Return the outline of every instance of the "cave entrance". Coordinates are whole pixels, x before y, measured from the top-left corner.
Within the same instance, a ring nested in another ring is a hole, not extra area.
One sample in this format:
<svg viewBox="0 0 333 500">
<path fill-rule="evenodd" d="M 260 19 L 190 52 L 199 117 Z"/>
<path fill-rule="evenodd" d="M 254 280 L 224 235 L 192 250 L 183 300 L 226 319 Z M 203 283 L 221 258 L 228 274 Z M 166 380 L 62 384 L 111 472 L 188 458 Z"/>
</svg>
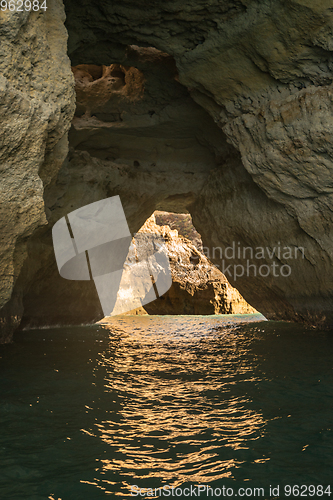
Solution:
<svg viewBox="0 0 333 500">
<path fill-rule="evenodd" d="M 69 136 L 70 155 L 60 174 L 65 178 L 68 193 L 76 193 L 69 207 L 70 211 L 84 204 L 114 196 L 120 196 L 131 234 L 148 227 L 165 238 L 171 263 L 173 283 L 169 291 L 158 299 L 146 305 L 134 313 L 163 314 L 240 314 L 256 312 L 231 285 L 219 269 L 211 263 L 205 254 L 200 235 L 194 227 L 190 214 L 213 171 L 222 171 L 234 152 L 233 147 L 227 143 L 225 135 L 206 110 L 194 101 L 188 89 L 179 83 L 176 63 L 171 56 L 151 47 L 129 46 L 116 61 L 108 60 L 106 64 L 78 64 L 72 68 L 75 79 L 76 109 Z M 86 299 L 89 304 L 96 304 L 96 298 L 90 291 Z"/>
<path fill-rule="evenodd" d="M 131 46 L 123 59 L 104 61 L 109 64 L 87 64 L 83 61 L 73 69 L 77 99 L 76 111 L 69 134 L 69 154 L 58 173 L 56 180 L 45 187 L 44 200 L 50 223 L 29 242 L 29 255 L 33 256 L 33 266 L 28 259 L 24 272 L 29 276 L 29 284 L 23 298 L 24 313 L 21 327 L 42 326 L 56 324 L 75 324 L 94 323 L 104 316 L 94 282 L 63 279 L 59 274 L 53 251 L 51 228 L 63 216 L 84 206 L 114 196 L 120 197 L 131 235 L 137 233 L 156 209 L 170 214 L 154 214 L 156 229 L 165 233 L 174 272 L 174 282 L 169 292 L 146 308 L 146 312 L 153 314 L 212 314 L 250 312 L 249 307 L 216 267 L 211 266 L 201 249 L 202 244 L 194 228 L 184 234 L 184 223 L 188 230 L 191 212 L 198 219 L 198 201 L 213 172 L 223 172 L 230 159 L 235 157 L 234 149 L 228 144 L 224 133 L 216 124 L 208 112 L 193 100 L 188 89 L 179 83 L 176 66 L 172 57 L 155 49 Z M 197 240 L 190 238 L 195 233 Z"/>
</svg>

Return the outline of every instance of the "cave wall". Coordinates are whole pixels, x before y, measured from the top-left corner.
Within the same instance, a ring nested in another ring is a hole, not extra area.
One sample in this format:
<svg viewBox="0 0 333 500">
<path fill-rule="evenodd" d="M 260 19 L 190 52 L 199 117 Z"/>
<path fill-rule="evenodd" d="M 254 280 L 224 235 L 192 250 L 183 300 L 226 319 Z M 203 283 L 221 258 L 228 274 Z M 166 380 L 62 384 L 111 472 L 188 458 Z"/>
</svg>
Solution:
<svg viewBox="0 0 333 500">
<path fill-rule="evenodd" d="M 0 154 L 0 262 L 0 340 L 10 339 L 14 328 L 19 324 L 22 313 L 22 294 L 16 291 L 17 281 L 27 256 L 27 240 L 39 227 L 47 224 L 44 206 L 44 189 L 56 176 L 67 154 L 68 149 L 67 134 L 75 108 L 73 85 L 73 78 L 67 53 L 67 33 L 64 25 L 65 15 L 62 2 L 58 0 L 51 1 L 46 12 L 1 12 L 0 39 L 1 47 L 0 70 L 0 121 L 1 125 Z"/>
<path fill-rule="evenodd" d="M 57 0 L 52 0 L 46 13 L 33 13 L 20 18 L 9 12 L 0 32 L 2 50 L 1 105 L 3 136 L 1 198 L 1 294 L 2 340 L 7 339 L 25 310 L 23 324 L 77 322 L 82 312 L 80 297 L 86 306 L 86 320 L 94 319 L 100 315 L 92 289 L 81 284 L 66 282 L 56 275 L 50 232 L 53 223 L 70 210 L 104 197 L 120 194 L 132 232 L 137 230 L 155 209 L 181 211 L 189 210 L 207 248 L 219 247 L 223 250 L 235 241 L 245 246 L 275 246 L 280 243 L 289 247 L 306 249 L 304 258 L 293 259 L 291 277 L 242 277 L 229 280 L 254 307 L 270 318 L 298 320 L 329 327 L 333 324 L 332 233 L 332 87 L 333 15 L 330 1 L 241 1 L 193 0 L 184 4 L 178 0 L 139 3 L 128 0 L 110 3 L 84 0 L 65 0 L 68 53 L 73 66 L 80 65 L 77 76 L 78 106 L 70 134 L 71 153 L 63 163 L 67 150 L 66 136 L 74 110 L 73 78 L 67 57 L 63 7 Z M 95 66 L 96 74 L 86 76 L 87 64 Z M 283 258 L 275 259 L 279 265 L 285 264 Z"/>
</svg>

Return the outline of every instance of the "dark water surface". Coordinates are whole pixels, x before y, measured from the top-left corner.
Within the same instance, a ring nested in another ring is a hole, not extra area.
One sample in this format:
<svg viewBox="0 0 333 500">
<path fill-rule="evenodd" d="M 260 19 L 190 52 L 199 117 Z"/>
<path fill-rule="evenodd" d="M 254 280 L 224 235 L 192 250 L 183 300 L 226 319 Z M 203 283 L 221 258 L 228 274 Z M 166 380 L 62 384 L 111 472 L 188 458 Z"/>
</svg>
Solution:
<svg viewBox="0 0 333 500">
<path fill-rule="evenodd" d="M 114 318 L 108 325 L 27 331 L 17 334 L 13 344 L 0 347 L 1 404 L 0 417 L 0 500 L 30 499 L 96 500 L 121 496 L 131 498 L 157 498 L 150 490 L 142 496 L 131 497 L 131 487 L 152 488 L 165 487 L 159 498 L 189 498 L 179 490 L 172 496 L 166 485 L 182 487 L 207 484 L 214 488 L 248 488 L 265 487 L 265 496 L 247 495 L 246 498 L 271 498 L 268 486 L 285 485 L 330 485 L 333 499 L 332 461 L 333 439 L 333 334 L 296 325 L 262 321 L 260 316 L 247 316 L 242 324 L 239 316 L 198 316 L 158 317 Z M 316 491 L 312 498 L 331 498 L 327 495 Z M 223 495 L 214 498 L 237 498 Z"/>
</svg>

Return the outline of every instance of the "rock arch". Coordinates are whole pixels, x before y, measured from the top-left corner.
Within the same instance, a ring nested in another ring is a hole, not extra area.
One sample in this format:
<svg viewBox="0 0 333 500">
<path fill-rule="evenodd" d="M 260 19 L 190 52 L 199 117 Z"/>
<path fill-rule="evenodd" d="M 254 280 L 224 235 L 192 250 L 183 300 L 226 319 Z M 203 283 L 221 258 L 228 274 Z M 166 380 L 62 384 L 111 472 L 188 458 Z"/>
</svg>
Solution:
<svg viewBox="0 0 333 500">
<path fill-rule="evenodd" d="M 305 248 L 303 257 L 293 259 L 274 254 L 276 265 L 291 265 L 291 276 L 240 276 L 229 280 L 255 308 L 270 318 L 309 322 L 316 325 L 331 327 L 333 286 L 332 271 L 332 91 L 332 14 L 328 0 L 316 4 L 295 0 L 287 4 L 279 0 L 269 3 L 232 1 L 225 3 L 196 0 L 185 6 L 180 1 L 145 3 L 144 9 L 128 0 L 117 3 L 65 0 L 69 55 L 73 65 L 95 65 L 98 71 L 91 75 L 93 85 L 100 79 L 100 68 L 115 65 L 109 72 L 110 84 L 119 95 L 105 115 L 98 110 L 88 116 L 86 106 L 79 110 L 69 135 L 71 148 L 66 161 L 66 135 L 73 113 L 73 99 L 71 77 L 65 53 L 62 6 L 58 1 L 48 10 L 42 26 L 30 19 L 16 29 L 15 51 L 31 43 L 30 61 L 40 52 L 40 61 L 57 60 L 60 72 L 31 63 L 29 82 L 17 76 L 17 67 L 4 61 L 3 102 L 16 102 L 18 116 L 29 117 L 32 130 L 39 130 L 40 151 L 33 147 L 34 139 L 15 118 L 15 109 L 4 108 L 6 116 L 28 142 L 26 147 L 22 142 L 2 159 L 29 158 L 29 165 L 15 163 L 16 195 L 3 200 L 3 265 L 1 302 L 4 339 L 19 321 L 24 306 L 24 322 L 39 322 L 38 307 L 45 323 L 52 322 L 69 301 L 74 305 L 59 321 L 76 322 L 83 303 L 90 318 L 98 316 L 90 290 L 64 287 L 56 278 L 52 270 L 49 226 L 72 207 L 115 194 L 121 194 L 131 230 L 136 230 L 155 209 L 180 211 L 189 210 L 207 248 L 220 247 L 223 251 L 231 245 L 256 248 Z M 13 55 L 13 40 L 3 35 L 7 62 Z M 28 170 L 35 199 L 33 210 L 24 175 Z M 15 215 L 24 213 L 25 199 L 31 208 L 29 219 Z M 14 189 L 11 177 L 5 176 L 4 189 Z M 113 147 L 106 147 L 112 129 Z M 232 266 L 239 265 L 239 259 L 229 259 Z M 265 255 L 259 264 L 271 264 Z M 134 76 L 142 74 L 141 84 Z"/>
</svg>

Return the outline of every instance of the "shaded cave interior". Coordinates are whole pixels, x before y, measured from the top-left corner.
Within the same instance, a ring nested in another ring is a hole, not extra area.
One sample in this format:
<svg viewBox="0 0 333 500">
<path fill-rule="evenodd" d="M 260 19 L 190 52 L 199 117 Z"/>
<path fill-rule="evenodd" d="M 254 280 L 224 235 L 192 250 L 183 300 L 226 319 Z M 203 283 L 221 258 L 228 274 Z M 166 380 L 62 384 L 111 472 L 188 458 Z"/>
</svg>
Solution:
<svg viewBox="0 0 333 500">
<path fill-rule="evenodd" d="M 154 48 L 131 45 L 118 51 L 119 58 L 105 51 L 93 60 L 76 60 L 73 69 L 77 99 L 76 111 L 69 134 L 69 152 L 56 177 L 49 183 L 45 183 L 44 198 L 48 225 L 39 229 L 27 243 L 28 256 L 19 278 L 13 299 L 20 302 L 23 313 L 21 328 L 45 325 L 93 323 L 101 319 L 103 314 L 94 283 L 65 280 L 59 276 L 54 256 L 51 231 L 57 220 L 74 210 L 99 200 L 118 195 L 121 200 L 130 232 L 135 234 L 156 210 L 178 213 L 189 213 L 205 247 L 226 249 L 235 240 L 243 246 L 272 243 L 271 234 L 274 226 L 274 238 L 282 239 L 287 234 L 301 243 L 304 235 L 284 207 L 271 199 L 254 181 L 243 165 L 240 152 L 229 142 L 221 126 L 204 107 L 201 101 L 203 94 L 194 93 L 179 82 L 177 68 L 173 57 Z M 284 278 L 275 279 L 258 276 L 243 276 L 236 281 L 228 276 L 229 284 L 238 290 L 244 300 L 268 319 L 303 319 L 295 311 L 294 306 L 286 299 Z M 297 269 L 287 284 L 289 289 L 299 287 Z M 211 258 L 213 264 L 220 264 L 219 259 Z"/>
</svg>

